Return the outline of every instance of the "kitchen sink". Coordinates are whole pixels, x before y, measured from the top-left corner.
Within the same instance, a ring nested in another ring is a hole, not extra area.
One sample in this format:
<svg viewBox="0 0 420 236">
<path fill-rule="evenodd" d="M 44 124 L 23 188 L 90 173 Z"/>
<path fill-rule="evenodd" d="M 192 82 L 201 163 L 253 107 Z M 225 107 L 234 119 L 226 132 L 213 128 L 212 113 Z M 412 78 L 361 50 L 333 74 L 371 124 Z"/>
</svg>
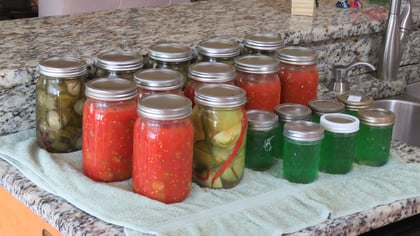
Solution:
<svg viewBox="0 0 420 236">
<path fill-rule="evenodd" d="M 416 99 L 420 100 L 420 82 L 416 82 L 418 83 L 413 83 L 408 85 L 406 88 L 406 93 L 407 95 Z"/>
</svg>

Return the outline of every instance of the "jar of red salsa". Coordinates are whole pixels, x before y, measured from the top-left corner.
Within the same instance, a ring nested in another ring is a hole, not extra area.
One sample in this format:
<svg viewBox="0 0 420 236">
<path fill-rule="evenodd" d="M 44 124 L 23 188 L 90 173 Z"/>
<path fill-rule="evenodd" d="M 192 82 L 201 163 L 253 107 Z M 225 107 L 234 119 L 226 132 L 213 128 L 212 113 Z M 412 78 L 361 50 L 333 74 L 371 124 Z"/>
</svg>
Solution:
<svg viewBox="0 0 420 236">
<path fill-rule="evenodd" d="M 271 57 L 263 55 L 246 55 L 235 59 L 235 65 L 237 72 L 235 83 L 239 87 L 243 88 L 246 92 L 247 101 L 245 107 L 247 110 L 256 109 L 261 110 L 274 111 L 275 106 L 280 103 L 281 93 L 281 83 L 278 75 L 279 65 L 277 61 Z"/>
<path fill-rule="evenodd" d="M 291 46 L 276 50 L 276 59 L 280 61 L 280 67 L 279 76 L 282 84 L 281 99 L 282 103 L 296 103 L 308 106 L 309 101 L 317 97 L 318 81 L 318 73 L 316 65 L 316 54 L 313 50 L 303 47 Z"/>
<path fill-rule="evenodd" d="M 134 74 L 134 79 L 137 85 L 138 93 L 138 97 L 140 98 L 147 95 L 158 93 L 171 93 L 181 95 L 183 95 L 182 87 L 183 85 L 183 75 L 179 72 L 174 70 L 159 68 L 157 69 L 147 69 L 139 71 Z"/>
<path fill-rule="evenodd" d="M 87 82 L 85 91 L 87 99 L 84 105 L 83 113 L 82 144 L 82 161 L 84 174 L 94 180 L 106 182 L 123 180 L 131 178 L 132 170 L 133 134 L 134 123 L 137 117 L 136 102 L 136 98 L 137 92 L 135 83 L 130 80 L 119 78 L 100 78 Z"/>
<path fill-rule="evenodd" d="M 190 117 L 192 109 L 190 100 L 186 97 L 174 94 L 153 94 L 139 99 L 138 108 L 138 118 L 135 124 L 134 131 L 133 170 L 133 177 L 132 182 L 134 192 L 138 193 L 152 199 L 166 203 L 172 203 L 179 202 L 187 198 L 190 192 L 192 182 L 193 148 L 193 138 L 194 132 Z"/>
</svg>

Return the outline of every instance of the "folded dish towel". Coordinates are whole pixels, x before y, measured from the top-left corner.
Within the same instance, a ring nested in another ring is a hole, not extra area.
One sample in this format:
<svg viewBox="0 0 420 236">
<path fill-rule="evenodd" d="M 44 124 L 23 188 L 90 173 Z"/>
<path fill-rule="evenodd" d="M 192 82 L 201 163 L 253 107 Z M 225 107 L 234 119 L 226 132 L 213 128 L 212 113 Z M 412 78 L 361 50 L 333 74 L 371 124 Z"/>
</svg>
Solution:
<svg viewBox="0 0 420 236">
<path fill-rule="evenodd" d="M 234 188 L 225 190 L 216 190 L 200 187 L 194 184 L 190 195 L 184 202 L 166 205 L 131 192 L 131 180 L 111 183 L 97 183 L 84 176 L 81 165 L 81 151 L 65 154 L 51 154 L 39 148 L 35 140 L 34 129 L 18 133 L 0 137 L 0 157 L 18 168 L 25 176 L 45 190 L 65 199 L 77 207 L 105 221 L 125 227 L 127 235 L 140 235 L 146 233 L 165 235 L 269 235 L 293 232 L 305 227 L 320 223 L 327 219 L 346 215 L 398 200 L 420 195 L 420 164 L 407 164 L 394 157 L 384 167 L 368 167 L 355 164 L 353 170 L 345 175 L 332 175 L 320 173 L 318 180 L 310 184 L 294 184 L 272 175 L 270 171 L 262 172 L 246 170 L 241 183 Z"/>
</svg>

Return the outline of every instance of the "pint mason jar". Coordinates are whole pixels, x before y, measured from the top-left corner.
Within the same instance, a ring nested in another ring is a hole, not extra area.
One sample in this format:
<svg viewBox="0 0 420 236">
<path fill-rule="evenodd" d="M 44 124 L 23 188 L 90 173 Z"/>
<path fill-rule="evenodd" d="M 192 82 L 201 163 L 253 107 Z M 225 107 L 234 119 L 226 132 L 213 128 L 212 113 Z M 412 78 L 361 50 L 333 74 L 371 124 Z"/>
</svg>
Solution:
<svg viewBox="0 0 420 236">
<path fill-rule="evenodd" d="M 136 102 L 136 86 L 133 81 L 121 78 L 97 78 L 86 83 L 86 100 L 83 112 L 83 136 L 82 163 L 84 174 L 95 181 L 106 182 L 125 180 L 131 178 L 132 172 L 133 132 L 134 123 L 137 117 Z"/>
<path fill-rule="evenodd" d="M 218 188 L 231 188 L 237 185 L 242 178 L 244 172 L 247 124 L 247 113 L 244 107 L 246 100 L 245 91 L 237 86 L 225 84 L 212 84 L 202 86 L 197 89 L 195 95 L 195 104 L 193 109 L 192 118 L 194 129 L 194 153 L 193 178 L 196 183 L 203 187 Z"/>
<path fill-rule="evenodd" d="M 364 95 L 360 95 L 348 93 L 347 93 L 336 96 L 338 97 L 336 98 L 343 103 L 344 103 L 345 107 L 345 113 L 354 116 L 358 117 L 358 111 L 361 109 L 370 108 L 373 103 L 373 98 L 369 96 Z"/>
<path fill-rule="evenodd" d="M 36 137 L 38 145 L 42 148 L 50 152 L 64 153 L 76 151 L 82 149 L 82 111 L 85 98 L 84 91 L 85 81 L 87 78 L 87 70 L 85 62 L 77 58 L 65 56 L 60 57 L 54 57 L 43 59 L 39 62 L 39 76 L 36 82 Z"/>
<path fill-rule="evenodd" d="M 143 58 L 142 56 L 132 52 L 107 52 L 101 54 L 97 56 L 95 64 L 97 70 L 96 73 L 96 78 L 109 77 L 116 77 L 128 79 L 133 80 L 135 72 L 142 69 L 143 65 Z"/>
<path fill-rule="evenodd" d="M 189 99 L 183 96 L 174 94 L 154 94 L 140 98 L 138 105 L 138 117 L 134 126 L 133 174 L 132 182 L 134 192 L 138 193 L 152 199 L 166 203 L 173 203 L 182 201 L 187 198 L 191 190 L 192 180 L 193 156 L 193 138 L 194 132 L 190 117 L 192 108 Z"/>
<path fill-rule="evenodd" d="M 138 93 L 138 99 L 151 94 L 160 93 L 170 93 L 174 94 L 183 95 L 182 87 L 183 85 L 183 76 L 180 72 L 168 69 L 159 68 L 157 69 L 147 69 L 139 71 L 134 74 L 134 81 L 136 82 Z"/>
<path fill-rule="evenodd" d="M 311 120 L 318 123 L 320 122 L 320 118 L 323 114 L 338 113 L 342 113 L 345 111 L 345 107 L 343 103 L 339 101 L 334 99 L 322 98 L 317 98 L 309 101 L 309 107 L 312 111 L 312 116 Z"/>
<path fill-rule="evenodd" d="M 372 166 L 381 166 L 387 163 L 389 159 L 392 138 L 392 134 L 395 118 L 395 114 L 389 110 L 378 108 L 368 108 L 359 110 L 358 115 L 360 122 L 360 129 L 356 139 L 355 158 L 356 163 Z"/>
<path fill-rule="evenodd" d="M 275 55 L 276 50 L 282 47 L 283 47 L 284 43 L 282 39 L 281 39 L 279 35 L 267 33 L 259 33 L 255 34 L 252 34 L 246 35 L 244 40 L 243 41 L 243 55 L 257 54 L 264 55 L 272 57 Z"/>
<path fill-rule="evenodd" d="M 240 54 L 241 50 L 240 44 L 237 42 L 232 40 L 220 38 L 213 38 L 211 39 L 205 40 L 198 43 L 197 47 L 196 47 L 198 55 L 197 62 L 217 62 L 229 64 L 234 66 L 234 58 Z"/>
</svg>

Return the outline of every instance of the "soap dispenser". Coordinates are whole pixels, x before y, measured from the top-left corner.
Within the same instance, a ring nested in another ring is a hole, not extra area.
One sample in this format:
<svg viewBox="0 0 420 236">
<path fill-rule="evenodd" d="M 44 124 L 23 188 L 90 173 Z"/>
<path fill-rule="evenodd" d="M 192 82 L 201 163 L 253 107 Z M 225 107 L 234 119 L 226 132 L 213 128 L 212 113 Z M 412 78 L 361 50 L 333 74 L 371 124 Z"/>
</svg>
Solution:
<svg viewBox="0 0 420 236">
<path fill-rule="evenodd" d="M 338 65 L 334 66 L 332 70 L 333 74 L 333 78 L 330 83 L 329 85 L 329 89 L 333 91 L 335 91 L 339 93 L 343 93 L 349 91 L 349 85 L 348 81 L 346 81 L 348 71 L 349 71 L 356 66 L 363 65 L 361 66 L 366 66 L 372 69 L 372 70 L 376 70 L 376 68 L 371 64 L 367 62 L 354 62 L 348 65 Z"/>
</svg>

